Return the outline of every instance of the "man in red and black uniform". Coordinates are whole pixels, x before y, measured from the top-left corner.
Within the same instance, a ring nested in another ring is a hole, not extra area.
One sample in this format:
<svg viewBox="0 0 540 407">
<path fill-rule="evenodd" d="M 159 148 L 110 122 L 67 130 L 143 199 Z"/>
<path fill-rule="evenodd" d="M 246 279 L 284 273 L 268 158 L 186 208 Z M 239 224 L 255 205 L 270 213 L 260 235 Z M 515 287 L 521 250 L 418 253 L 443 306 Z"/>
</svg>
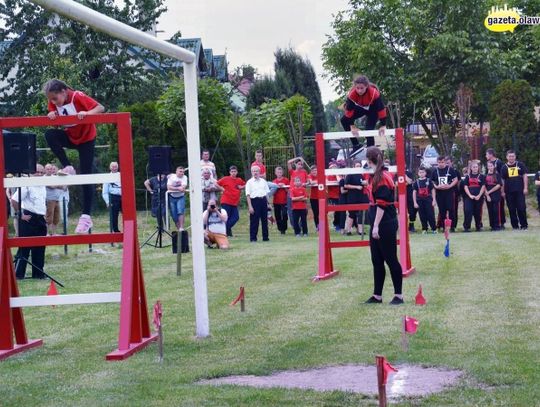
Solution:
<svg viewBox="0 0 540 407">
<path fill-rule="evenodd" d="M 496 151 L 492 148 L 488 148 L 486 151 L 486 158 L 487 162 L 491 162 L 494 164 L 496 172 L 501 175 L 502 173 L 502 168 L 504 164 L 500 159 L 496 157 Z M 505 208 L 505 199 L 502 193 L 499 203 L 500 205 L 499 214 L 500 212 L 500 229 L 504 229 L 506 221 Z"/>
<path fill-rule="evenodd" d="M 347 96 L 347 98 L 343 106 L 345 112 L 341 119 L 341 123 L 345 131 L 351 131 L 351 126 L 354 125 L 356 119 L 366 116 L 367 118 L 365 126 L 366 130 L 374 130 L 378 120 L 380 121 L 379 135 L 383 137 L 386 127 L 386 108 L 383 102 L 378 88 L 373 84 L 371 84 L 366 76 L 360 75 L 354 80 L 354 84 Z M 355 138 L 350 138 L 354 148 L 351 156 L 354 156 L 360 149 L 359 141 Z M 367 147 L 375 145 L 373 137 L 367 137 Z"/>
<path fill-rule="evenodd" d="M 436 193 L 436 200 L 439 211 L 437 225 L 440 229 L 444 227 L 444 219 L 448 216 L 453 222 L 455 218 L 455 188 L 459 181 L 458 173 L 452 168 L 446 165 L 446 158 L 440 155 L 437 160 L 437 167 L 432 172 L 431 177 Z M 455 226 L 452 226 L 451 231 L 455 231 Z"/>
<path fill-rule="evenodd" d="M 527 170 L 524 163 L 517 161 L 515 152 L 512 150 L 508 150 L 507 155 L 507 163 L 502 166 L 501 175 L 503 180 L 504 192 L 509 211 L 512 227 L 515 231 L 521 227 L 521 230 L 527 230 L 528 226 L 526 211 L 526 205 L 525 198 L 528 193 L 528 187 Z"/>
<path fill-rule="evenodd" d="M 241 178 L 237 176 L 238 172 L 237 167 L 233 165 L 229 169 L 229 175 L 222 178 L 216 183 L 224 189 L 221 198 L 221 207 L 227 212 L 226 233 L 228 237 L 232 237 L 232 229 L 239 219 L 239 214 L 238 207 L 241 195 L 241 190 L 245 188 L 245 181 Z"/>
<path fill-rule="evenodd" d="M 283 168 L 279 166 L 275 169 L 276 178 L 272 182 L 278 186 L 277 190 L 273 196 L 273 201 L 275 217 L 277 227 L 281 234 L 286 234 L 288 220 L 287 207 L 287 200 L 288 192 L 286 188 L 289 186 L 289 180 L 283 176 Z"/>
</svg>

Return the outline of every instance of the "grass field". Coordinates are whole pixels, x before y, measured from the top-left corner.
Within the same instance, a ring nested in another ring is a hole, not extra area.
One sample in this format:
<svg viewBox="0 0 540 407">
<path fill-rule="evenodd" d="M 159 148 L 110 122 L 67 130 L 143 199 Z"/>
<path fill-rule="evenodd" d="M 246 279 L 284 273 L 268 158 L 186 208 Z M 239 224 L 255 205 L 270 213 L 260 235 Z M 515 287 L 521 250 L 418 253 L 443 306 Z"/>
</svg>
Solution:
<svg viewBox="0 0 540 407">
<path fill-rule="evenodd" d="M 203 340 L 195 339 L 191 255 L 183 256 L 183 274 L 178 278 L 170 249 L 142 248 L 148 303 L 161 299 L 164 311 L 165 358 L 162 364 L 156 362 L 157 350 L 155 344 L 124 362 L 106 362 L 103 357 L 116 347 L 119 305 L 68 306 L 25 309 L 25 317 L 30 338 L 44 338 L 44 346 L 0 362 L 0 406 L 343 406 L 376 405 L 376 399 L 351 393 L 195 385 L 197 380 L 234 374 L 267 374 L 274 371 L 353 363 L 373 364 L 375 354 L 384 354 L 394 364 L 406 363 L 462 369 L 466 374 L 457 387 L 426 398 L 400 400 L 396 405 L 441 406 L 540 406 L 540 274 L 538 270 L 540 240 L 538 215 L 530 210 L 531 228 L 526 232 L 452 234 L 452 258 L 443 258 L 443 235 L 414 235 L 411 242 L 412 258 L 418 272 L 404 282 L 405 307 L 388 306 L 393 291 L 388 277 L 384 295 L 385 305 L 362 305 L 372 292 L 372 277 L 369 249 L 344 249 L 334 251 L 335 263 L 342 273 L 334 279 L 312 285 L 309 278 L 316 274 L 317 242 L 315 234 L 298 240 L 292 234 L 282 237 L 273 230 L 270 242 L 249 244 L 245 211 L 229 251 L 207 250 L 208 282 L 211 337 Z M 119 289 L 120 249 L 99 244 L 104 253 L 87 253 L 84 247 L 70 247 L 70 254 L 64 257 L 62 248 L 48 248 L 45 269 L 67 285 L 60 293 L 115 291 Z M 420 320 L 419 332 L 410 338 L 410 350 L 406 353 L 400 349 L 400 319 L 406 313 Z M 42 295 L 47 291 L 47 281 L 26 281 L 20 283 L 21 295 Z M 228 306 L 242 284 L 246 287 L 247 313 Z M 429 305 L 418 308 L 411 303 L 420 282 Z M 153 220 L 140 215 L 140 239 L 152 233 Z"/>
</svg>

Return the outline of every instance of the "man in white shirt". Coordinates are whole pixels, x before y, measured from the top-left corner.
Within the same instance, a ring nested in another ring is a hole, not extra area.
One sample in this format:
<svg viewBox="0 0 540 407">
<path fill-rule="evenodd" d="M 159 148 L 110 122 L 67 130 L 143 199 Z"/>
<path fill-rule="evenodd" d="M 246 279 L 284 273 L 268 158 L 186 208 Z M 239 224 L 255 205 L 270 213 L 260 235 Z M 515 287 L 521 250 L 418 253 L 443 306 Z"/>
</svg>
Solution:
<svg viewBox="0 0 540 407">
<path fill-rule="evenodd" d="M 11 203 L 17 212 L 21 209 L 19 229 L 19 237 L 38 236 L 47 236 L 47 225 L 45 220 L 46 210 L 46 196 L 47 194 L 45 186 L 37 186 L 35 187 L 21 187 L 19 200 L 19 189 L 11 196 Z M 45 278 L 43 271 L 45 255 L 45 245 L 38 247 L 23 247 L 19 248 L 15 257 L 16 261 L 16 278 L 20 280 L 24 279 L 27 263 L 31 253 L 32 269 L 32 278 L 42 279 Z M 44 167 L 39 164 L 36 167 L 36 172 L 31 176 L 43 176 L 44 172 Z"/>
<path fill-rule="evenodd" d="M 205 234 L 205 241 L 210 248 L 216 243 L 220 249 L 229 249 L 229 244 L 226 232 L 226 226 L 228 215 L 225 209 L 219 208 L 215 199 L 211 199 L 208 203 L 207 208 L 203 213 L 203 223 L 206 227 Z"/>
<path fill-rule="evenodd" d="M 256 166 L 251 167 L 252 178 L 247 181 L 245 189 L 250 217 L 250 242 L 256 242 L 260 221 L 262 228 L 262 233 L 263 241 L 269 241 L 268 228 L 268 220 L 267 216 L 268 206 L 267 196 L 270 191 L 267 181 L 260 176 L 260 168 Z"/>
<path fill-rule="evenodd" d="M 217 179 L 217 174 L 215 164 L 211 161 L 210 160 L 210 154 L 209 150 L 204 150 L 202 151 L 201 160 L 200 165 L 201 163 L 201 171 L 203 171 L 206 169 L 210 170 L 212 178 Z"/>
<path fill-rule="evenodd" d="M 120 232 L 118 225 L 118 220 L 119 214 L 122 210 L 121 197 L 121 185 L 120 181 L 110 183 L 104 183 L 102 190 L 102 197 L 104 201 L 109 209 L 110 213 L 110 230 L 113 232 Z M 114 161 L 110 163 L 110 173 L 118 173 L 119 166 L 118 163 Z"/>
<path fill-rule="evenodd" d="M 185 192 L 188 188 L 188 177 L 184 175 L 184 167 L 180 166 L 176 168 L 176 174 L 170 174 L 167 181 L 167 189 L 169 192 L 169 208 L 173 219 L 179 231 L 184 231 L 184 225 L 185 197 Z"/>
</svg>

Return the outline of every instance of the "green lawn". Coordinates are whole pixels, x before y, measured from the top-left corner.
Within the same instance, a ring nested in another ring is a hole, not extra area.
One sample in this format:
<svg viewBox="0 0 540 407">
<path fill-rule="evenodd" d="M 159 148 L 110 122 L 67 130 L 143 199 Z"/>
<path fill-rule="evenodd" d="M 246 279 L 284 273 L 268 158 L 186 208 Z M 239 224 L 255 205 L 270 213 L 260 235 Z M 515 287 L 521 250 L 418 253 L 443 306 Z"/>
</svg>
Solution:
<svg viewBox="0 0 540 407">
<path fill-rule="evenodd" d="M 44 346 L 0 362 L 0 406 L 323 406 L 376 405 L 376 399 L 344 392 L 319 393 L 314 391 L 201 386 L 194 384 L 197 380 L 233 374 L 267 374 L 276 370 L 297 369 L 339 364 L 373 364 L 375 354 L 385 354 L 392 364 L 413 363 L 428 366 L 444 366 L 464 370 L 465 376 L 455 388 L 426 398 L 402 400 L 398 405 L 443 406 L 540 406 L 540 274 L 538 270 L 540 240 L 538 215 L 530 209 L 531 229 L 526 232 L 452 234 L 452 258 L 443 258 L 443 235 L 413 235 L 411 243 L 413 263 L 419 272 L 404 282 L 405 307 L 362 305 L 373 289 L 369 248 L 334 250 L 335 264 L 342 272 L 338 278 L 314 284 L 309 280 L 317 271 L 317 240 L 315 234 L 303 239 L 272 233 L 269 243 L 249 244 L 245 210 L 229 251 L 207 250 L 208 282 L 211 337 L 203 340 L 195 339 L 191 255 L 184 256 L 182 276 L 176 276 L 176 261 L 169 248 L 157 249 L 145 247 L 142 251 L 148 300 L 151 305 L 159 298 L 163 303 L 164 314 L 165 360 L 159 365 L 155 344 L 124 362 L 106 362 L 103 357 L 116 347 L 119 305 L 68 306 L 25 309 L 29 338 L 44 338 Z M 45 269 L 67 285 L 60 294 L 119 290 L 120 249 L 98 244 L 106 253 L 88 253 L 84 247 L 71 247 L 67 258 L 61 248 L 48 248 Z M 400 320 L 405 313 L 420 319 L 419 333 L 411 337 L 409 353 L 400 350 Z M 45 294 L 48 282 L 26 280 L 19 285 L 23 295 Z M 242 284 L 246 287 L 246 314 L 228 305 Z M 140 240 L 151 234 L 154 220 L 140 214 Z M 429 305 L 418 308 L 411 303 L 420 282 Z M 391 300 L 392 287 L 388 277 L 384 300 Z M 104 216 L 98 229 L 106 229 Z"/>
</svg>

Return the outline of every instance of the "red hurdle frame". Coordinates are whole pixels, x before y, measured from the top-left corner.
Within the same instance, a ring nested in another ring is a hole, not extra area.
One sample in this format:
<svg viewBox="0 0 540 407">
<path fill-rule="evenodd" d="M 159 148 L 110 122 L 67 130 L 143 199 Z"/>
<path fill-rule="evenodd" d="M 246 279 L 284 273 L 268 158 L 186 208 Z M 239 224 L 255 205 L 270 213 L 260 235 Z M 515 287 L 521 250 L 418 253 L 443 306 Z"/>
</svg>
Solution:
<svg viewBox="0 0 540 407">
<path fill-rule="evenodd" d="M 328 223 L 328 213 L 336 211 L 357 210 L 369 210 L 369 204 L 355 204 L 329 205 L 327 201 L 327 178 L 325 174 L 326 165 L 324 133 L 316 133 L 316 157 L 318 172 L 318 185 L 321 192 L 326 191 L 319 199 L 319 251 L 318 274 L 314 277 L 313 281 L 325 280 L 336 276 L 339 272 L 333 265 L 332 248 L 341 248 L 364 247 L 369 246 L 369 241 L 349 241 L 331 242 Z M 400 260 L 403 276 L 407 277 L 416 270 L 411 263 L 408 226 L 407 204 L 405 170 L 405 147 L 403 129 L 398 127 L 395 131 L 395 140 L 397 172 L 399 224 L 399 230 Z"/>
<path fill-rule="evenodd" d="M 4 191 L 5 163 L 3 144 L 3 129 L 9 128 L 45 127 L 74 124 L 115 124 L 118 132 L 118 147 L 122 195 L 123 233 L 102 233 L 82 235 L 30 237 L 9 238 L 8 231 L 6 199 L 0 199 L 0 360 L 43 344 L 43 340 L 28 340 L 22 309 L 10 307 L 10 298 L 20 296 L 14 272 L 11 248 L 20 247 L 122 242 L 123 248 L 121 281 L 120 314 L 118 348 L 106 356 L 106 360 L 122 360 L 147 346 L 151 342 L 157 340 L 157 335 L 151 335 L 137 232 L 137 221 L 131 126 L 130 113 L 114 113 L 85 116 L 81 121 L 75 116 L 58 117 L 53 123 L 47 116 L 0 118 L 0 191 Z"/>
</svg>

